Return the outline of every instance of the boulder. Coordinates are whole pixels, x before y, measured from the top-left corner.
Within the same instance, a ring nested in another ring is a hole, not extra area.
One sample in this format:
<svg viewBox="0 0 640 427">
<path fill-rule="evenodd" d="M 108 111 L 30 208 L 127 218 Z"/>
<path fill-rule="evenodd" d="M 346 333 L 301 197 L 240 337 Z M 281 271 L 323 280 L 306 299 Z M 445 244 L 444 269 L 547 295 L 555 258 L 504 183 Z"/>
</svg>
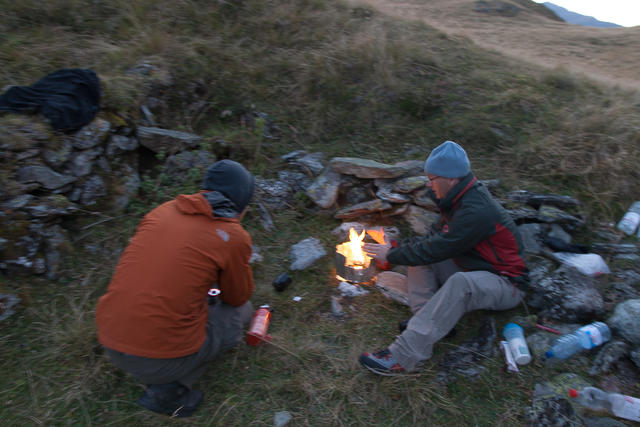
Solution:
<svg viewBox="0 0 640 427">
<path fill-rule="evenodd" d="M 575 268 L 563 265 L 551 274 L 538 282 L 531 280 L 527 301 L 529 305 L 540 310 L 539 316 L 566 322 L 585 323 L 604 314 L 604 302 L 602 296 L 597 288 L 595 279 L 580 273 Z"/>
<path fill-rule="evenodd" d="M 634 346 L 640 346 L 640 299 L 632 299 L 619 304 L 615 307 L 613 314 L 606 322 L 610 327 L 614 333 L 628 341 Z"/>
</svg>

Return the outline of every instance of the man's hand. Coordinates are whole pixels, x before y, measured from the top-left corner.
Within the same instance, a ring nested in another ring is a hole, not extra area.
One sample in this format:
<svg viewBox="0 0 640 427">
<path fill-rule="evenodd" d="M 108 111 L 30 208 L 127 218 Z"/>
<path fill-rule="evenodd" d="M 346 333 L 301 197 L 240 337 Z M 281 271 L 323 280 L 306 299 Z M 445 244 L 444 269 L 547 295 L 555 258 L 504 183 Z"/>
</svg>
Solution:
<svg viewBox="0 0 640 427">
<path fill-rule="evenodd" d="M 390 243 L 380 244 L 368 243 L 364 243 L 363 248 L 364 252 L 369 256 L 379 261 L 384 264 L 387 260 L 387 253 L 392 247 Z"/>
</svg>

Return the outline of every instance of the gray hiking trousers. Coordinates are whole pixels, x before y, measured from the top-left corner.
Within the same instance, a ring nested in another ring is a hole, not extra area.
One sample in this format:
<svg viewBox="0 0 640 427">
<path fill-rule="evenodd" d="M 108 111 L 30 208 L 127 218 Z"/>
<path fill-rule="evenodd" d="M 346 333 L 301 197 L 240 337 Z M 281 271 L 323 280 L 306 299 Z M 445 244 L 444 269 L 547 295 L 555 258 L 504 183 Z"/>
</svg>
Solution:
<svg viewBox="0 0 640 427">
<path fill-rule="evenodd" d="M 410 320 L 405 331 L 399 336 L 389 348 L 395 360 L 404 368 L 409 371 L 413 370 L 419 362 L 429 359 L 432 355 L 434 343 L 446 336 L 464 314 L 470 311 L 481 309 L 506 310 L 513 308 L 522 300 L 524 293 L 516 288 L 514 284 L 506 278 L 486 271 L 462 272 L 451 259 L 426 266 L 408 267 L 408 291 L 409 303 L 413 316 Z"/>
<path fill-rule="evenodd" d="M 150 358 L 126 354 L 105 347 L 106 352 L 115 366 L 128 373 L 144 384 L 164 384 L 176 381 L 192 389 L 196 381 L 201 377 L 209 363 L 219 354 L 233 347 L 239 343 L 242 337 L 244 329 L 249 325 L 253 312 L 251 303 L 247 302 L 243 305 L 236 307 L 218 301 L 210 306 L 206 330 L 206 339 L 198 352 L 183 357 L 164 359 Z"/>
</svg>

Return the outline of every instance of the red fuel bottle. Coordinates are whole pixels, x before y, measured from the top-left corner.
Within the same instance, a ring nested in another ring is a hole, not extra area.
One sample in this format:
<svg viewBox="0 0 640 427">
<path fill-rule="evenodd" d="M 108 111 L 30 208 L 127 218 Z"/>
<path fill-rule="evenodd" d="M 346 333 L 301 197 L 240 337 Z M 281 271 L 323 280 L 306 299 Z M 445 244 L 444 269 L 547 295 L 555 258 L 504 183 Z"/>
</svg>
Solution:
<svg viewBox="0 0 640 427">
<path fill-rule="evenodd" d="M 248 345 L 256 346 L 267 340 L 271 340 L 271 336 L 267 334 L 267 332 L 273 310 L 267 305 L 262 305 L 254 314 L 248 331 L 246 335 L 246 341 Z"/>
</svg>

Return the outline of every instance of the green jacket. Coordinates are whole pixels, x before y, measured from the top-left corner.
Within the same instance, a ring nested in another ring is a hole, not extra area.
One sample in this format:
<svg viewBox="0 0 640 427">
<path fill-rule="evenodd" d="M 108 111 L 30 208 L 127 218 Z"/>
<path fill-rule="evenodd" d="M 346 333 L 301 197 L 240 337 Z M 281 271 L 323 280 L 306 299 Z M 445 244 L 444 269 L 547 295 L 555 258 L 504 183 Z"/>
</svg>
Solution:
<svg viewBox="0 0 640 427">
<path fill-rule="evenodd" d="M 482 270 L 509 277 L 519 283 L 526 284 L 527 268 L 524 259 L 522 242 L 514 221 L 503 207 L 494 200 L 484 185 L 470 172 L 439 201 L 431 191 L 431 196 L 438 206 L 443 219 L 441 228 L 430 235 L 405 240 L 388 252 L 387 259 L 391 264 L 417 266 L 443 261 L 451 258 L 463 271 L 475 271 Z"/>
</svg>

